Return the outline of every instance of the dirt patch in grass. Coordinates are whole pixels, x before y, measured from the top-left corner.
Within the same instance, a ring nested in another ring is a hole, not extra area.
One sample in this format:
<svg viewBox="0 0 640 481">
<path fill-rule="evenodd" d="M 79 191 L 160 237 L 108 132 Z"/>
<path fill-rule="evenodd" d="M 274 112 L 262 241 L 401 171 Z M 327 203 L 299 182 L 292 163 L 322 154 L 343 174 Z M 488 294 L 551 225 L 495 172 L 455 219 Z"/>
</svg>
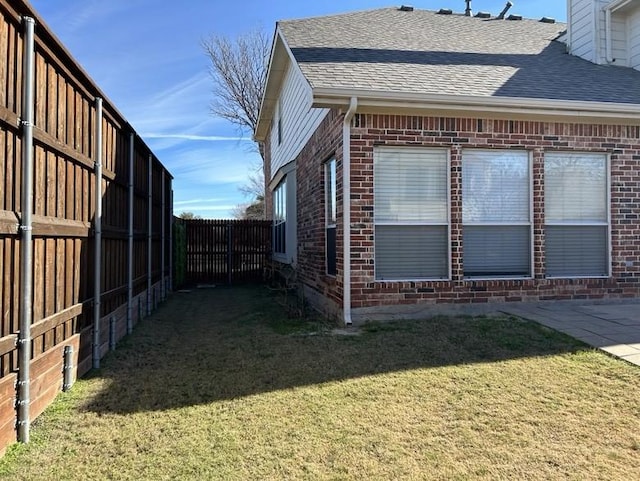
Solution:
<svg viewBox="0 0 640 481">
<path fill-rule="evenodd" d="M 61 396 L 34 425 L 31 445 L 12 447 L 0 464 L 0 477 L 11 479 L 438 479 L 628 479 L 629 473 L 640 472 L 640 438 L 638 434 L 640 371 L 546 328 L 511 317 L 448 318 L 366 325 L 357 336 L 333 334 L 332 326 L 319 319 L 288 319 L 265 289 L 215 289 L 178 293 L 147 320 L 103 362 L 103 368 Z"/>
</svg>

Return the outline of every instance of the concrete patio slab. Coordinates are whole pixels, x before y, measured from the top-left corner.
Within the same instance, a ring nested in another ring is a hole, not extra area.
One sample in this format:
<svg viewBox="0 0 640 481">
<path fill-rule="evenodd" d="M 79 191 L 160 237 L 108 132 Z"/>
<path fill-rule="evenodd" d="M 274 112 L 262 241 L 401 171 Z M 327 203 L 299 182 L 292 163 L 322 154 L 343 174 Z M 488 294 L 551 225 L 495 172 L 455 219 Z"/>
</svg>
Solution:
<svg viewBox="0 0 640 481">
<path fill-rule="evenodd" d="M 640 366 L 640 354 L 634 354 L 632 355 L 626 356 L 622 356 L 621 358 L 633 364 Z"/>
<path fill-rule="evenodd" d="M 640 366 L 640 302 L 635 299 L 628 302 L 591 305 L 578 304 L 574 302 L 550 302 L 502 306 L 502 312 L 534 321 L 578 339 L 587 344 L 633 364 Z"/>
<path fill-rule="evenodd" d="M 602 351 L 603 350 L 615 356 L 621 357 L 628 356 L 636 354 L 640 354 L 640 349 L 635 349 L 629 345 L 621 344 L 616 345 L 610 345 L 602 347 Z"/>
</svg>

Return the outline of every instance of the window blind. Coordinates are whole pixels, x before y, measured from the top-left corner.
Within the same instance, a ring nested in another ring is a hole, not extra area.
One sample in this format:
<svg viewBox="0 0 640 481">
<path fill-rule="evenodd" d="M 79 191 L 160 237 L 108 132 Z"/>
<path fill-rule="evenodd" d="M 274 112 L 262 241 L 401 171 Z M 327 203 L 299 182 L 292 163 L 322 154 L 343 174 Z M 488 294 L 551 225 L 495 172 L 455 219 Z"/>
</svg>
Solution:
<svg viewBox="0 0 640 481">
<path fill-rule="evenodd" d="M 522 277 L 531 275 L 530 171 L 529 164 L 529 153 L 522 151 L 498 150 L 464 150 L 463 154 L 462 171 L 463 227 L 463 269 L 465 277 Z"/>
<path fill-rule="evenodd" d="M 605 154 L 555 152 L 545 154 L 545 244 L 546 276 L 551 277 L 594 277 L 607 276 L 609 269 L 608 255 L 609 235 L 608 217 L 607 158 Z"/>
<path fill-rule="evenodd" d="M 375 230 L 375 271 L 377 280 L 443 279 L 449 276 L 449 237 L 448 220 L 449 214 L 448 155 L 446 150 L 440 149 L 402 147 L 398 148 L 379 148 L 374 151 L 374 208 Z"/>
</svg>

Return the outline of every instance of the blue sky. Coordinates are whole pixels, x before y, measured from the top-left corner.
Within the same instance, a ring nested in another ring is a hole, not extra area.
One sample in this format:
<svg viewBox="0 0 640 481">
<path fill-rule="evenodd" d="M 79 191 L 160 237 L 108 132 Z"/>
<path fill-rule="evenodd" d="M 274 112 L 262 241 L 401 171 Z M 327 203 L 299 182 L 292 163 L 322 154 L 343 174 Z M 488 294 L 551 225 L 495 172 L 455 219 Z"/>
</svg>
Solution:
<svg viewBox="0 0 640 481">
<path fill-rule="evenodd" d="M 213 33 L 233 37 L 256 28 L 261 28 L 272 34 L 277 20 L 305 17 L 398 5 L 386 0 L 325 0 L 321 1 L 261 0 L 226 1 L 220 0 L 183 0 L 179 2 L 159 0 L 30 0 L 33 7 L 119 110 L 125 116 L 174 176 L 174 210 L 176 215 L 183 211 L 191 211 L 205 218 L 229 218 L 234 205 L 248 201 L 237 188 L 245 183 L 252 166 L 259 165 L 260 158 L 252 149 L 250 132 L 240 133 L 234 125 L 210 115 L 209 106 L 212 96 L 207 59 L 200 46 L 200 41 Z M 549 16 L 566 21 L 566 2 L 561 0 L 515 0 L 510 12 L 533 18 Z M 403 2 L 421 9 L 451 8 L 456 11 L 464 11 L 465 0 L 422 0 Z M 482 10 L 497 14 L 506 5 L 504 0 L 472 0 L 471 5 L 474 12 Z"/>
</svg>

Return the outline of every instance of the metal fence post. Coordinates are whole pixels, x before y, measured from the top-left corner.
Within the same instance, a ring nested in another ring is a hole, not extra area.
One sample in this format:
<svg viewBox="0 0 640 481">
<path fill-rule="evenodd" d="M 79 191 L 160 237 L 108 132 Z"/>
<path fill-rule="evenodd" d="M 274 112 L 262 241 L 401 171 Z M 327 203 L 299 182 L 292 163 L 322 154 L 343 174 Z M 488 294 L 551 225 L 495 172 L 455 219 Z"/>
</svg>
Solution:
<svg viewBox="0 0 640 481">
<path fill-rule="evenodd" d="M 73 354 L 74 350 L 73 346 L 68 345 L 64 347 L 63 356 L 63 383 L 62 388 L 63 392 L 67 392 L 71 388 L 73 384 Z"/>
</svg>

